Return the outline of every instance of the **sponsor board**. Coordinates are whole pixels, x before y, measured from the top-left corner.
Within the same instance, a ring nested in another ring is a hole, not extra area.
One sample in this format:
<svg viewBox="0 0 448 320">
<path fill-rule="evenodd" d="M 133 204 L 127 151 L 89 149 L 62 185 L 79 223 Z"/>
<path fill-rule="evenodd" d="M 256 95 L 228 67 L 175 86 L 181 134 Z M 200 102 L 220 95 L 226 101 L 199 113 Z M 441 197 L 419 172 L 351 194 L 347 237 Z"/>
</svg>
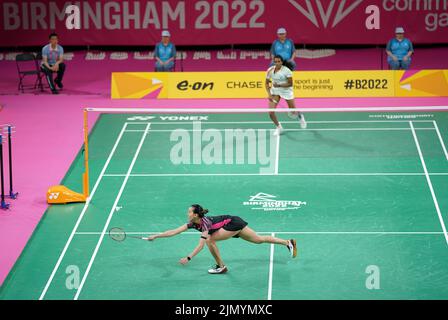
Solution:
<svg viewBox="0 0 448 320">
<path fill-rule="evenodd" d="M 448 96 L 448 70 L 426 70 L 400 71 L 382 70 L 360 71 L 345 70 L 343 71 L 297 71 L 293 73 L 293 85 L 296 98 L 369 97 L 423 97 Z M 187 72 L 183 73 L 125 72 L 123 73 L 112 73 L 111 95 L 113 99 L 214 99 L 237 98 L 266 98 L 267 94 L 265 87 L 266 72 Z"/>
</svg>

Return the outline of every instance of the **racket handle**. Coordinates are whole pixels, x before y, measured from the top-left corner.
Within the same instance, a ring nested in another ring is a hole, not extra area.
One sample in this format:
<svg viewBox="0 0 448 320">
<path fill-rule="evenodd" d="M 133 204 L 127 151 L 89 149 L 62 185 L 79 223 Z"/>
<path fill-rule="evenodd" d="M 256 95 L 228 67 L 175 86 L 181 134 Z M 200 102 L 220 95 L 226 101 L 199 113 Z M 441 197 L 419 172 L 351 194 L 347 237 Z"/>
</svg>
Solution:
<svg viewBox="0 0 448 320">
<path fill-rule="evenodd" d="M 138 239 L 143 240 L 147 240 L 148 238 L 136 236 L 127 236 L 130 238 Z"/>
</svg>

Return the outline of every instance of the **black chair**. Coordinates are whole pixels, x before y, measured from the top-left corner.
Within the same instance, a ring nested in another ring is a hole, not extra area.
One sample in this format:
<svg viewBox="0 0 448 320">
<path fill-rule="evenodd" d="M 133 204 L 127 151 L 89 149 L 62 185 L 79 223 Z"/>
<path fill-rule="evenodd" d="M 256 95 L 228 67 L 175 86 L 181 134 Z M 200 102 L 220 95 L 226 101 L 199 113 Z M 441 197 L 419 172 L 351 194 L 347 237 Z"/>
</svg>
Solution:
<svg viewBox="0 0 448 320">
<path fill-rule="evenodd" d="M 36 80 L 32 88 L 34 89 L 39 88 L 43 92 L 42 78 L 42 74 L 37 61 L 36 56 L 32 53 L 24 53 L 16 55 L 16 63 L 19 77 L 19 81 L 18 90 L 24 93 L 25 87 L 31 87 L 24 85 L 24 80 L 26 76 L 36 76 Z"/>
<path fill-rule="evenodd" d="M 39 77 L 40 79 L 45 78 L 46 75 L 45 74 L 42 70 L 41 67 L 42 57 L 42 53 L 40 52 L 39 51 L 36 55 L 36 61 L 38 65 L 39 75 Z M 47 81 L 44 81 L 43 83 L 43 87 L 47 88 L 51 88 L 50 87 Z M 42 81 L 41 79 L 40 81 Z"/>
</svg>

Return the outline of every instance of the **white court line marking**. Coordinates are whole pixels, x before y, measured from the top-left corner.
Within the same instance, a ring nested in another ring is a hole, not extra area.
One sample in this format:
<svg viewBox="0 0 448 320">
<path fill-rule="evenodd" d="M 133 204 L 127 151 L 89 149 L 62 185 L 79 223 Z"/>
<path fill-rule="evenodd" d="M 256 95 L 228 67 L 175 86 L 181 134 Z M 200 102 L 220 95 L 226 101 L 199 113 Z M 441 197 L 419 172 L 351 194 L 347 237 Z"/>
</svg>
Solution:
<svg viewBox="0 0 448 320">
<path fill-rule="evenodd" d="M 134 166 L 147 135 L 147 131 L 148 131 L 150 127 L 150 122 L 146 127 L 146 129 L 141 139 L 137 149 L 130 165 L 126 176 L 122 184 L 118 194 L 111 209 L 107 220 L 100 237 L 95 248 L 83 277 L 75 295 L 74 300 L 78 299 L 83 287 L 92 266 L 98 252 L 98 251 L 108 227 L 114 212 L 123 192 L 127 182 L 129 178 L 129 174 L 130 174 Z"/>
<path fill-rule="evenodd" d="M 127 124 L 125 123 L 122 128 L 118 137 L 102 169 L 91 192 L 89 197 L 86 202 L 79 217 L 66 243 L 46 284 L 38 300 L 43 300 L 62 261 L 77 229 L 84 215 L 87 210 L 91 200 L 93 197 L 97 189 L 100 182 L 104 176 L 106 170 L 126 129 Z"/>
<path fill-rule="evenodd" d="M 268 231 L 257 231 L 257 234 L 273 234 L 271 233 L 280 234 L 295 234 L 299 235 L 303 234 L 318 235 L 441 235 L 444 233 L 439 231 L 431 231 L 333 231 L 274 231 L 276 232 Z M 158 234 L 162 232 L 144 231 L 135 231 L 133 232 L 126 232 L 126 234 L 135 235 Z M 102 232 L 77 232 L 76 235 L 98 235 L 102 234 Z M 184 232 L 181 234 L 192 235 L 201 235 L 197 232 Z"/>
<path fill-rule="evenodd" d="M 196 113 L 201 114 L 228 113 L 261 113 L 263 114 L 268 112 L 268 108 L 139 108 L 119 107 L 113 108 L 90 107 L 83 109 L 90 112 L 117 113 L 149 113 L 156 114 L 158 113 L 165 114 L 169 113 L 184 114 Z M 326 112 L 332 112 L 336 113 L 345 112 L 363 112 L 367 111 L 374 112 L 380 112 L 384 111 L 388 112 L 392 111 L 399 112 L 410 112 L 414 111 L 419 112 L 424 112 L 428 114 L 435 111 L 444 111 L 448 110 L 448 106 L 407 106 L 403 107 L 346 107 L 330 108 L 326 107 L 316 108 L 298 108 L 302 113 L 313 112 L 319 113 Z M 290 112 L 289 108 L 281 108 L 274 111 L 277 113 L 285 113 Z"/>
<path fill-rule="evenodd" d="M 430 177 L 428 173 L 426 165 L 423 156 L 420 146 L 412 121 L 409 122 L 418 152 L 423 169 L 425 173 L 425 175 L 432 197 L 435 206 L 439 219 L 447 245 L 448 245 L 448 236 L 444 221 L 442 216 L 436 196 L 434 191 Z"/>
<path fill-rule="evenodd" d="M 284 132 L 292 131 L 297 132 L 302 132 L 325 131 L 410 131 L 410 128 L 319 128 L 315 129 L 311 128 L 305 129 L 289 129 L 285 128 Z M 211 128 L 198 130 L 196 129 L 191 129 L 178 128 L 174 129 L 157 129 L 151 130 L 151 133 L 156 132 L 172 132 L 176 130 L 181 130 L 187 132 L 202 132 L 208 130 L 213 130 L 220 131 L 240 129 L 246 129 L 244 128 Z M 415 130 L 435 130 L 435 128 L 415 128 Z M 126 132 L 144 132 L 144 130 L 137 130 L 130 129 L 132 130 L 126 130 Z M 272 129 L 266 128 L 249 128 L 255 130 L 270 130 Z"/>
<path fill-rule="evenodd" d="M 408 123 L 410 120 L 363 120 L 353 121 L 349 120 L 333 121 L 308 121 L 307 119 L 307 123 L 323 124 L 342 123 Z M 273 124 L 272 121 L 211 121 L 205 120 L 200 122 L 204 124 Z M 160 125 L 183 124 L 189 124 L 196 121 L 191 120 L 181 121 L 168 121 L 162 122 L 151 122 L 152 125 Z M 149 122 L 137 122 L 139 121 L 133 122 L 134 121 L 126 123 L 131 124 L 143 125 Z M 413 122 L 426 122 L 430 123 L 434 120 L 413 120 Z M 282 124 L 286 123 L 297 124 L 297 121 L 281 121 Z"/>
<path fill-rule="evenodd" d="M 276 144 L 276 150 L 275 165 L 275 169 L 274 174 L 277 175 L 278 175 L 279 171 L 279 157 L 280 139 L 280 135 L 281 134 L 277 135 Z"/>
<path fill-rule="evenodd" d="M 276 173 L 278 174 L 272 173 L 165 173 L 167 174 L 159 173 L 150 173 L 146 174 L 142 173 L 143 174 L 130 174 L 130 177 L 169 177 L 208 176 L 272 176 L 276 175 L 281 176 L 424 176 L 426 173 Z M 104 177 L 121 177 L 127 174 L 105 174 Z M 448 173 L 429 173 L 430 176 L 444 176 L 448 175 Z"/>
<path fill-rule="evenodd" d="M 268 298 L 266 299 L 271 300 L 272 298 L 272 292 L 273 274 L 273 269 L 274 251 L 274 244 L 271 244 L 270 253 L 269 271 L 268 290 Z M 275 233 L 271 233 L 271 237 L 275 237 Z"/>
<path fill-rule="evenodd" d="M 444 152 L 446 158 L 448 161 L 448 153 L 444 142 L 442 136 L 440 132 L 436 121 L 433 121 L 434 126 L 436 130 L 439 140 Z"/>
</svg>

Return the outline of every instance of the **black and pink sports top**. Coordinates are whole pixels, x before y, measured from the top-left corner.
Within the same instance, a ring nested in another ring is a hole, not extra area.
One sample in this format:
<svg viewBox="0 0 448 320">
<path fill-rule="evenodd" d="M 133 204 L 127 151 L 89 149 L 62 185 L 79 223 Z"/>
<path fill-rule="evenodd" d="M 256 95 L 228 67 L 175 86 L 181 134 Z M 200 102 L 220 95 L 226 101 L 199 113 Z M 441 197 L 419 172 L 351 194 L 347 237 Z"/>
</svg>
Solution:
<svg viewBox="0 0 448 320">
<path fill-rule="evenodd" d="M 201 232 L 208 231 L 209 233 L 210 234 L 215 231 L 221 228 L 231 222 L 231 220 L 232 220 L 230 215 L 221 215 L 219 216 L 213 216 L 205 217 L 201 218 L 201 220 L 200 224 L 196 224 L 192 222 L 188 222 L 187 225 L 188 229 L 194 228 L 195 229 Z"/>
</svg>

